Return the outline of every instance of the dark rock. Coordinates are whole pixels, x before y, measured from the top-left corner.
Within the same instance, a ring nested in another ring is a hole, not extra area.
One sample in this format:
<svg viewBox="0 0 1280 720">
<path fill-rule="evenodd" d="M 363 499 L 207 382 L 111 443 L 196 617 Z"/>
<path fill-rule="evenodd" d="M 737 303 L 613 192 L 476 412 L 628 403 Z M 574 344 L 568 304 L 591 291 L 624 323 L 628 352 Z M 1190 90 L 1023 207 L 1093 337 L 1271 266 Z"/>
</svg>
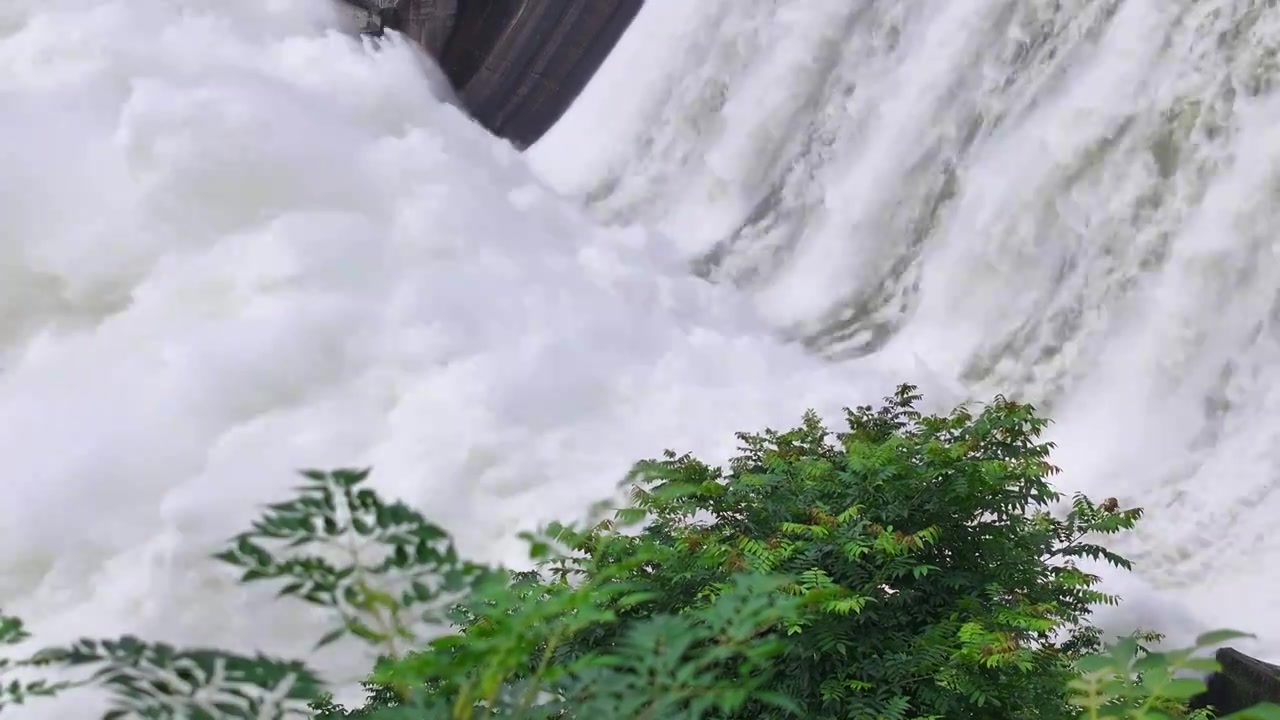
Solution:
<svg viewBox="0 0 1280 720">
<path fill-rule="evenodd" d="M 1254 658 L 1232 648 L 1224 648 L 1216 651 L 1215 658 L 1223 668 L 1206 679 L 1207 690 L 1190 701 L 1189 705 L 1192 710 L 1213 707 L 1219 716 L 1245 709 L 1262 702 L 1280 703 L 1280 667 Z"/>
<path fill-rule="evenodd" d="M 377 29 L 396 29 L 417 42 L 436 58 L 470 114 L 488 130 L 523 149 L 537 141 L 560 118 L 585 87 L 643 6 L 643 0 L 346 0 L 379 20 Z"/>
</svg>

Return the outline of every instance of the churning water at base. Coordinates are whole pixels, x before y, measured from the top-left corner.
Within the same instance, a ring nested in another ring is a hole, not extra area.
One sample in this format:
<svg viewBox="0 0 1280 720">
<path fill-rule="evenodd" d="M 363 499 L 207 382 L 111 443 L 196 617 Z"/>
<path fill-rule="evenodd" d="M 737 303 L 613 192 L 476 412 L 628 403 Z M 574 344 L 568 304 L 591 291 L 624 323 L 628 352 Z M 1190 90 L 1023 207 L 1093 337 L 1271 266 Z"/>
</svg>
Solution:
<svg viewBox="0 0 1280 720">
<path fill-rule="evenodd" d="M 1268 3 L 992 0 L 944 4 L 834 0 L 652 0 L 582 101 L 526 160 L 482 132 L 453 107 L 430 62 L 395 41 L 378 49 L 335 31 L 340 15 L 320 0 L 11 0 L 0 7 L 0 454 L 6 461 L 0 517 L 0 606 L 27 617 L 42 642 L 133 632 L 157 640 L 304 655 L 325 620 L 236 585 L 207 555 L 292 485 L 295 467 L 372 464 L 378 488 L 420 506 L 480 558 L 514 558 L 516 528 L 577 512 L 608 491 L 632 460 L 672 446 L 722 458 L 733 449 L 732 431 L 794 421 L 801 411 L 874 401 L 899 381 L 916 380 L 940 406 L 1005 390 L 1051 409 L 1065 485 L 1148 507 L 1151 517 L 1123 549 L 1140 560 L 1141 581 L 1117 582 L 1130 608 L 1111 622 L 1184 629 L 1233 624 L 1263 634 L 1269 652 L 1280 629 L 1265 615 L 1280 539 L 1265 537 L 1276 506 L 1276 264 L 1272 235 L 1280 111 L 1269 84 L 1280 28 Z M 314 660 L 333 677 L 354 677 L 366 662 L 341 645 Z M 88 697 L 33 706 L 22 717 L 87 717 Z M 689 275 L 693 259 L 717 285 Z"/>
</svg>

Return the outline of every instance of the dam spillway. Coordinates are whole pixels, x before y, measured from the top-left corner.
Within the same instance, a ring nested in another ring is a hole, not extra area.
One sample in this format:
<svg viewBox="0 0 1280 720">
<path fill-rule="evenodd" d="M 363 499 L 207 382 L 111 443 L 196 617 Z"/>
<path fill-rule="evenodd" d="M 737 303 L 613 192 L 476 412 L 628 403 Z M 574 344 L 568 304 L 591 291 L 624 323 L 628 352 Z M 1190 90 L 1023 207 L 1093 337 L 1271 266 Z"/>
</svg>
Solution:
<svg viewBox="0 0 1280 720">
<path fill-rule="evenodd" d="M 537 141 L 565 112 L 595 74 L 644 4 L 641 0 L 367 0 L 345 0 L 368 14 L 373 32 L 398 31 L 414 41 L 436 59 L 472 117 L 492 133 L 523 149 Z"/>
</svg>

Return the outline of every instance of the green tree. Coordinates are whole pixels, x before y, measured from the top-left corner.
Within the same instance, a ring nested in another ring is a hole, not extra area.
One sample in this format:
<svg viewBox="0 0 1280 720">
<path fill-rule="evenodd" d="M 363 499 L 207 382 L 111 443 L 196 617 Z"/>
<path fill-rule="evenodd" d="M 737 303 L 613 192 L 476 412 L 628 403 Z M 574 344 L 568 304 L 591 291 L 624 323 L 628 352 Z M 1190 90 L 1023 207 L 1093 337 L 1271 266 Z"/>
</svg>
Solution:
<svg viewBox="0 0 1280 720">
<path fill-rule="evenodd" d="M 352 635 L 379 649 L 382 657 L 365 682 L 368 702 L 352 711 L 335 704 L 318 675 L 298 661 L 206 649 L 182 649 L 129 637 L 78 642 L 19 658 L 0 657 L 0 711 L 92 683 L 110 691 L 109 720 L 280 718 L 392 720 L 656 720 L 969 718 L 987 720 L 1168 720 L 1187 717 L 1185 701 L 1205 688 L 1185 672 L 1213 672 L 1218 664 L 1195 653 L 1240 634 L 1212 632 L 1187 649 L 1149 652 L 1145 633 L 1104 648 L 1087 615 L 1096 602 L 1116 602 L 1073 564 L 1080 557 L 1100 558 L 1126 569 L 1129 563 L 1085 538 L 1130 529 L 1141 513 L 1077 496 L 1062 519 L 1047 512 L 1058 496 L 1050 486 L 1049 445 L 1038 440 L 1045 423 L 1030 407 L 999 398 L 976 414 L 962 408 L 944 417 L 920 415 L 914 388 L 905 385 L 881 408 L 848 411 L 847 431 L 831 434 L 811 413 L 792 431 L 742 435 L 742 452 L 723 472 L 685 455 L 641 463 L 629 481 L 632 503 L 607 521 L 588 521 L 585 531 L 557 524 L 524 536 L 539 570 L 521 573 L 472 563 L 460 557 L 447 533 L 404 503 L 384 501 L 366 485 L 368 470 L 308 471 L 293 500 L 277 503 L 215 557 L 240 569 L 242 582 L 280 584 L 281 595 L 333 609 L 334 627 L 317 644 Z M 20 621 L 0 613 L 0 651 L 30 639 Z M 1229 716 L 1230 720 L 1280 720 L 1280 706 L 1266 704 Z M 30 676 L 51 664 L 78 678 L 51 684 Z"/>
<path fill-rule="evenodd" d="M 1093 588 L 1099 580 L 1076 567 L 1077 558 L 1099 558 L 1127 570 L 1128 561 L 1085 538 L 1132 528 L 1142 512 L 1075 496 L 1066 517 L 1054 517 L 1048 510 L 1060 497 L 1048 480 L 1058 470 L 1047 461 L 1052 444 L 1039 440 L 1046 423 L 1031 407 L 998 397 L 978 413 L 962 408 L 944 416 L 924 416 L 914 408 L 920 398 L 912 386 L 903 386 L 878 410 L 863 406 L 847 412 L 847 430 L 833 435 L 812 412 L 792 431 L 739 435 L 743 446 L 726 473 L 685 454 L 640 464 L 631 480 L 632 506 L 620 518 L 649 520 L 637 533 L 620 533 L 609 522 L 570 540 L 575 554 L 546 564 L 552 575 L 592 577 L 639 554 L 647 558 L 624 578 L 651 591 L 649 600 L 617 610 L 621 620 L 690 612 L 713 602 L 736 575 L 746 572 L 783 575 L 793 579 L 778 591 L 803 600 L 802 615 L 778 629 L 788 641 L 769 688 L 800 703 L 802 717 L 880 720 L 903 718 L 1057 718 L 1069 716 L 1067 683 L 1073 676 L 1072 661 L 1098 646 L 1098 632 L 1086 621 L 1091 605 L 1118 600 Z M 628 624 L 621 622 L 589 628 L 556 649 L 561 662 L 610 649 Z M 748 706 L 736 717 L 782 717 L 776 708 Z"/>
</svg>

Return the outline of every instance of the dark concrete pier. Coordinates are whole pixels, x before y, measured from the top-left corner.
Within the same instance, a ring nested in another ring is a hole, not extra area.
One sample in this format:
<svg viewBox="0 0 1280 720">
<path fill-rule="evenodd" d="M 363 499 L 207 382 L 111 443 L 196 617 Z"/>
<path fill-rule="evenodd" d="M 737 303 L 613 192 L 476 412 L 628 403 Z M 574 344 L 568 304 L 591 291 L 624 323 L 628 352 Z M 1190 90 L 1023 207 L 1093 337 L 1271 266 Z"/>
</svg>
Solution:
<svg viewBox="0 0 1280 720">
<path fill-rule="evenodd" d="M 538 140 L 566 111 L 600 67 L 643 6 L 643 0 L 345 0 L 365 10 L 382 30 L 396 30 L 413 39 L 436 58 L 471 115 L 491 132 L 524 149 Z"/>
</svg>

